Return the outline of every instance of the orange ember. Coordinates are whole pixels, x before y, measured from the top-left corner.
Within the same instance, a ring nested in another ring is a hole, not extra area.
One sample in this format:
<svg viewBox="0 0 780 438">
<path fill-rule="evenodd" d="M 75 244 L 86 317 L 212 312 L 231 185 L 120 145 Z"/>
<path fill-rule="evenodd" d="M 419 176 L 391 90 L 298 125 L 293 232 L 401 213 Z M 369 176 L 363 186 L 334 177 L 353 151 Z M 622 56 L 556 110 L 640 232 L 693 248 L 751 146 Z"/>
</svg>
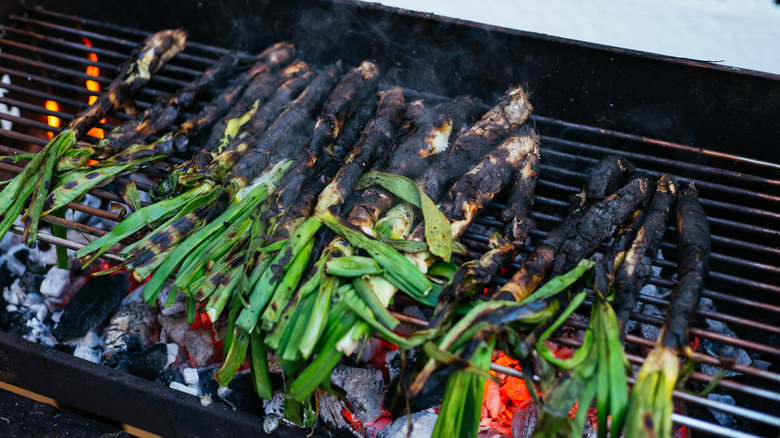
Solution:
<svg viewBox="0 0 780 438">
<path fill-rule="evenodd" d="M 89 91 L 96 92 L 100 92 L 100 85 L 97 81 L 87 80 L 86 83 L 86 87 Z M 98 66 L 87 65 L 86 70 L 87 75 L 95 77 L 99 77 L 100 72 Z M 104 130 L 99 128 L 91 128 L 88 135 L 98 138 L 104 138 Z M 96 64 L 98 61 L 97 53 L 88 53 L 88 59 Z M 88 102 L 91 106 L 97 99 L 97 95 L 89 95 Z M 92 47 L 92 45 L 88 38 L 83 37 L 83 42 L 85 46 Z M 106 119 L 104 119 L 99 122 L 104 123 Z"/>
<path fill-rule="evenodd" d="M 49 115 L 51 116 L 47 116 L 47 121 L 48 125 L 55 128 L 60 127 L 61 123 L 60 119 L 58 117 Z M 53 111 L 59 111 L 59 106 L 57 102 L 50 100 L 45 100 L 45 106 L 46 110 Z M 54 134 L 53 132 L 47 132 L 47 137 L 50 141 L 53 138 Z"/>
<path fill-rule="evenodd" d="M 513 412 L 534 402 L 523 379 L 496 373 L 492 371 L 490 372 L 501 379 L 500 385 L 490 381 L 486 382 L 483 392 L 483 415 L 487 416 L 491 423 L 499 423 L 490 425 L 496 428 L 507 428 L 511 427 Z M 522 370 L 518 362 L 499 351 L 494 358 L 493 363 L 518 370 Z"/>
</svg>

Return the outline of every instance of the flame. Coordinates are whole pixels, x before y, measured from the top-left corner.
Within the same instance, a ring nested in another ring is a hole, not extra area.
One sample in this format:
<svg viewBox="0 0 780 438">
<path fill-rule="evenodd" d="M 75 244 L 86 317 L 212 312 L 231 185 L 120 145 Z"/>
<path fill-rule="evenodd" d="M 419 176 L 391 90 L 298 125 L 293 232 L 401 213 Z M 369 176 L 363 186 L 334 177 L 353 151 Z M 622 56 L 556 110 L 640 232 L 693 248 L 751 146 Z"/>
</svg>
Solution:
<svg viewBox="0 0 780 438">
<path fill-rule="evenodd" d="M 49 126 L 56 128 L 60 127 L 61 123 L 60 119 L 58 117 L 49 115 L 51 116 L 47 116 L 47 122 Z M 59 106 L 57 102 L 50 100 L 45 100 L 45 106 L 46 110 L 53 111 L 59 111 Z M 54 134 L 53 132 L 47 132 L 47 137 L 50 141 L 53 138 Z"/>
<path fill-rule="evenodd" d="M 97 81 L 87 80 L 86 83 L 86 87 L 89 91 L 96 92 L 100 92 L 100 85 Z M 97 138 L 104 138 L 104 130 L 99 128 L 91 128 L 87 134 Z M 99 77 L 100 72 L 97 66 L 88 65 L 86 68 L 86 74 L 95 77 Z M 96 63 L 98 60 L 97 53 L 91 52 L 87 54 L 89 60 Z M 91 105 L 97 100 L 97 95 L 90 95 L 87 102 Z M 88 38 L 83 37 L 83 42 L 85 46 L 92 47 L 92 45 Z M 104 123 L 106 119 L 104 119 L 99 122 Z"/>
</svg>

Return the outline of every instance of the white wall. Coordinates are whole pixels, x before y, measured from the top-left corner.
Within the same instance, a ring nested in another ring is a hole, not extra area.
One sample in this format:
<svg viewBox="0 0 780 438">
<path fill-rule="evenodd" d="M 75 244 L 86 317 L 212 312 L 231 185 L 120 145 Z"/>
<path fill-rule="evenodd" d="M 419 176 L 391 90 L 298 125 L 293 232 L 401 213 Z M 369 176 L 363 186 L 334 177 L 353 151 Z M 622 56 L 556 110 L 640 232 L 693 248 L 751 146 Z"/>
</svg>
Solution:
<svg viewBox="0 0 780 438">
<path fill-rule="evenodd" d="M 772 0 L 631 0 L 453 0 L 378 0 L 382 4 L 457 18 L 573 39 L 679 57 L 718 62 L 725 65 L 780 74 L 780 6 Z"/>
</svg>

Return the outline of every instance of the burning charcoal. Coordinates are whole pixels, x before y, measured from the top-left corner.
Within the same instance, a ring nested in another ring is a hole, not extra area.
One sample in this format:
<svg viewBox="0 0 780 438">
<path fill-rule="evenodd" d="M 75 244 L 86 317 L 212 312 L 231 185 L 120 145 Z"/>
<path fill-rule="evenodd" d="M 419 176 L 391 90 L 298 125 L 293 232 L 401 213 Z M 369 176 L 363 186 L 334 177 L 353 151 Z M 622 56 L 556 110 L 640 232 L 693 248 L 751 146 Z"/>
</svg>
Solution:
<svg viewBox="0 0 780 438">
<path fill-rule="evenodd" d="M 179 314 L 185 312 L 185 303 L 184 294 L 177 294 L 173 305 L 167 307 L 166 305 L 173 283 L 169 281 L 163 288 L 158 296 L 157 302 L 160 309 L 160 313 L 163 315 L 170 316 Z"/>
<path fill-rule="evenodd" d="M 255 391 L 252 375 L 250 371 L 246 370 L 236 374 L 233 380 L 229 383 L 227 387 L 220 388 L 218 392 L 221 399 L 235 409 L 254 414 L 259 416 L 263 411 L 263 407 L 260 399 Z"/>
<path fill-rule="evenodd" d="M 54 298 L 58 298 L 70 281 L 70 271 L 66 269 L 62 269 L 56 266 L 52 266 L 49 270 L 42 281 L 40 289 L 40 293 L 45 296 Z"/>
<path fill-rule="evenodd" d="M 733 424 L 735 420 L 733 415 L 727 413 L 720 410 L 714 409 L 708 409 L 721 426 L 729 427 Z M 707 395 L 707 399 L 726 404 L 732 406 L 736 405 L 734 398 L 728 395 L 724 395 L 713 393 Z"/>
<path fill-rule="evenodd" d="M 89 332 L 84 336 L 80 338 L 72 340 L 70 343 L 76 345 L 73 354 L 74 356 L 99 364 L 101 363 L 101 343 L 100 338 L 95 330 L 89 330 Z"/>
<path fill-rule="evenodd" d="M 154 326 L 154 311 L 142 302 L 134 302 L 121 307 L 111 319 L 105 331 L 104 336 L 105 351 L 103 355 L 104 364 L 122 369 L 139 353 L 142 348 L 152 343 L 151 337 Z"/>
<path fill-rule="evenodd" d="M 59 324 L 54 330 L 54 335 L 58 340 L 63 341 L 84 335 L 91 328 L 103 321 L 113 309 L 117 306 L 128 289 L 128 274 L 117 274 L 113 275 L 93 277 L 78 291 L 66 306 Z"/>
<path fill-rule="evenodd" d="M 337 366 L 331 374 L 331 380 L 333 384 L 343 389 L 346 393 L 346 398 L 353 410 L 354 416 L 362 423 L 367 423 L 383 415 L 382 405 L 386 389 L 382 377 L 381 371 L 361 368 L 355 368 L 343 366 Z"/>
<path fill-rule="evenodd" d="M 144 350 L 128 365 L 128 369 L 131 374 L 150 380 L 155 380 L 162 372 L 167 362 L 167 345 L 158 343 Z"/>
<path fill-rule="evenodd" d="M 359 437 L 363 436 L 356 432 L 348 421 L 344 417 L 342 412 L 347 408 L 343 401 L 335 395 L 325 392 L 319 395 L 319 413 L 321 420 L 327 424 L 332 431 L 335 430 L 344 431 L 348 433 L 351 432 L 352 436 Z"/>
<path fill-rule="evenodd" d="M 16 306 L 9 305 L 5 312 L 0 312 L 0 328 L 3 331 L 16 336 L 25 336 L 32 330 L 27 325 L 27 316 L 23 313 L 16 310 Z M 9 310 L 11 308 L 14 310 Z"/>
<path fill-rule="evenodd" d="M 409 419 L 407 416 L 401 416 L 388 426 L 381 430 L 377 436 L 379 438 L 402 438 L 406 437 L 413 438 L 423 438 L 431 436 L 438 417 L 435 413 L 425 411 L 413 413 L 410 417 L 412 427 L 410 431 L 407 426 Z"/>
<path fill-rule="evenodd" d="M 185 335 L 185 346 L 192 360 L 197 367 L 202 367 L 213 363 L 217 351 L 212 331 L 206 327 L 188 331 Z"/>
</svg>

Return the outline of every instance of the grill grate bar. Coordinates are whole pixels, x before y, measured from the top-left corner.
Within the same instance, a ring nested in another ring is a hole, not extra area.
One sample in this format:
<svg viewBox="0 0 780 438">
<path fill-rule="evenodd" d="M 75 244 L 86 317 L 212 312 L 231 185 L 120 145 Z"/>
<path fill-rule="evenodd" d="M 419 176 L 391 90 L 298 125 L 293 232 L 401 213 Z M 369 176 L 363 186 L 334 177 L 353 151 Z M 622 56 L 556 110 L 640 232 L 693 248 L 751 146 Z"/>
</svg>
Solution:
<svg viewBox="0 0 780 438">
<path fill-rule="evenodd" d="M 705 174 L 716 179 L 720 179 L 727 178 L 737 182 L 767 185 L 776 187 L 780 187 L 780 180 L 773 179 L 709 166 L 639 153 L 626 150 L 620 150 L 620 154 L 631 160 L 635 164 L 644 163 L 665 169 L 673 168 L 688 172 Z M 568 147 L 580 151 L 597 152 L 604 156 L 615 153 L 615 149 L 610 149 L 602 146 L 544 135 L 539 137 L 549 144 L 555 144 Z M 598 159 L 593 159 L 593 163 Z M 558 152 L 565 153 L 563 150 Z"/>
<path fill-rule="evenodd" d="M 6 59 L 24 65 L 37 68 L 51 72 L 66 75 L 86 81 L 88 80 L 97 82 L 102 85 L 106 85 L 110 84 L 112 80 L 101 76 L 93 76 L 89 75 L 85 72 L 58 66 L 6 53 L 0 53 L 0 59 Z M 155 99 L 167 94 L 166 92 L 148 86 L 139 91 L 139 95 L 150 97 Z M 170 80 L 175 81 L 174 85 L 181 86 L 188 84 L 184 81 Z M 149 82 L 163 82 L 155 75 Z"/>
<path fill-rule="evenodd" d="M 152 33 L 141 30 L 107 23 L 102 21 L 85 18 L 51 11 L 40 8 L 27 8 L 29 11 L 58 18 L 65 19 L 85 25 L 92 26 L 111 31 L 118 31 L 143 38 L 148 36 Z M 196 42 L 191 42 L 187 42 L 188 47 L 195 48 L 199 50 L 219 55 L 224 55 L 230 53 L 228 49 Z M 245 53 L 240 53 L 241 59 L 248 60 L 253 59 L 252 55 Z"/>
<path fill-rule="evenodd" d="M 765 161 L 704 148 L 694 147 L 682 144 L 632 134 L 565 121 L 542 116 L 534 115 L 533 118 L 536 122 L 545 123 L 568 129 L 624 140 L 633 141 L 663 148 L 673 149 L 691 153 L 695 155 L 702 155 L 724 160 L 727 162 L 733 162 L 751 165 L 770 170 L 776 171 L 780 170 L 780 163 L 774 163 Z"/>
<path fill-rule="evenodd" d="M 75 42 L 59 38 L 54 38 L 46 35 L 16 27 L 5 26 L 1 29 L 7 34 L 13 34 L 27 37 L 34 40 L 41 41 L 54 46 L 63 47 L 78 50 L 87 53 L 94 53 L 100 57 L 107 57 L 115 59 L 121 63 L 127 58 L 128 54 L 93 46 L 88 46 L 79 42 Z M 200 75 L 200 70 L 185 67 L 172 64 L 169 62 L 163 65 L 158 73 L 175 73 L 188 75 L 194 77 Z"/>
<path fill-rule="evenodd" d="M 126 39 L 114 37 L 103 34 L 72 28 L 47 22 L 48 21 L 39 20 L 12 14 L 9 19 L 19 22 L 38 26 L 81 37 L 86 37 L 94 43 L 96 40 L 103 41 L 132 49 L 136 47 L 140 40 L 136 41 L 131 41 Z M 186 61 L 195 62 L 206 65 L 212 64 L 214 59 L 185 53 L 179 53 L 176 57 L 180 61 Z"/>
<path fill-rule="evenodd" d="M 0 44 L 6 46 L 24 50 L 32 54 L 40 54 L 58 60 L 62 60 L 78 64 L 84 66 L 91 66 L 99 68 L 101 73 L 99 77 L 88 75 L 92 78 L 106 78 L 113 77 L 119 70 L 120 66 L 101 61 L 93 61 L 86 57 L 80 57 L 19 42 L 0 38 Z M 158 82 L 177 87 L 182 87 L 188 83 L 185 81 L 156 73 L 154 77 Z M 106 70 L 112 75 L 106 75 Z M 91 79 L 98 81 L 98 79 Z"/>
<path fill-rule="evenodd" d="M 0 97 L 0 103 L 3 103 L 9 106 L 15 106 L 19 108 L 34 112 L 43 116 L 53 116 L 58 118 L 65 125 L 72 120 L 74 116 L 67 112 L 49 110 L 43 107 L 14 99 L 4 98 L 6 97 Z M 97 123 L 95 127 L 109 131 L 111 130 L 116 126 L 108 123 Z M 7 116 L 0 113 L 0 118 L 4 118 Z"/>
</svg>

